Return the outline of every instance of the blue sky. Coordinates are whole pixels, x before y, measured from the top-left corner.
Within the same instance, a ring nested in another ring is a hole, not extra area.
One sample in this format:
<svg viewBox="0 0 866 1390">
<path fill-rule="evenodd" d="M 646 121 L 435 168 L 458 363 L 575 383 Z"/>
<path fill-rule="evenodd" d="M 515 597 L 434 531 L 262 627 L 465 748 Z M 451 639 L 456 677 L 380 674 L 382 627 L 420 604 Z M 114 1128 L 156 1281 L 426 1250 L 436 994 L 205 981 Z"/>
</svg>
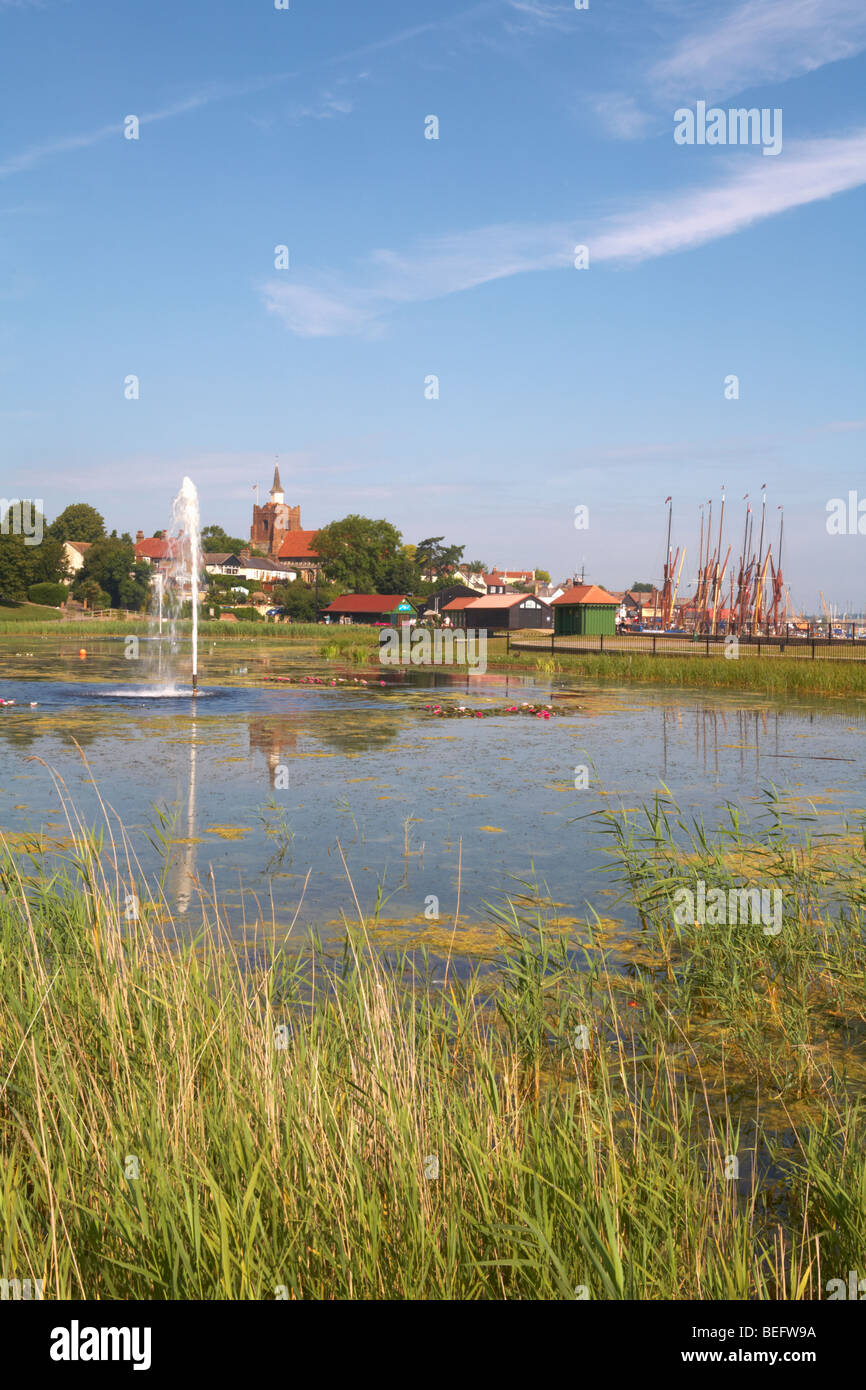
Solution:
<svg viewBox="0 0 866 1390">
<path fill-rule="evenodd" d="M 687 545 L 686 574 L 694 577 L 700 504 L 727 487 L 733 544 L 741 536 L 742 497 L 767 483 L 768 517 L 785 503 L 785 572 L 797 605 L 814 609 L 819 586 L 832 602 L 866 606 L 865 536 L 828 536 L 825 504 L 855 488 L 866 503 L 863 262 L 866 167 L 866 11 L 861 0 L 751 0 L 747 5 L 613 0 L 483 0 L 478 5 L 296 0 L 279 12 L 270 0 L 91 0 L 0 0 L 3 135 L 0 150 L 0 492 L 43 497 L 49 517 L 74 500 L 92 501 L 118 530 L 161 527 L 185 471 L 199 484 L 203 519 L 247 535 L 254 482 L 267 489 L 277 453 L 287 497 L 310 528 L 352 511 L 390 518 L 409 540 L 440 533 L 490 564 L 547 567 L 559 578 L 584 564 L 589 578 L 615 587 L 661 574 L 665 496 L 673 493 L 676 542 Z M 772 157 L 756 146 L 676 145 L 673 112 L 697 104 L 782 109 L 783 150 Z M 573 268 L 574 245 L 589 246 L 589 269 Z M 289 246 L 290 269 L 274 269 L 274 247 Z M 140 377 L 140 399 L 124 399 L 127 375 Z M 123 138 L 126 116 L 140 118 L 139 140 Z M 589 507 L 589 529 L 574 530 L 575 506 Z M 439 400 L 425 400 L 425 377 L 439 376 Z M 739 400 L 724 399 L 727 375 L 739 376 Z M 439 140 L 423 138 L 427 116 L 439 118 Z"/>
</svg>

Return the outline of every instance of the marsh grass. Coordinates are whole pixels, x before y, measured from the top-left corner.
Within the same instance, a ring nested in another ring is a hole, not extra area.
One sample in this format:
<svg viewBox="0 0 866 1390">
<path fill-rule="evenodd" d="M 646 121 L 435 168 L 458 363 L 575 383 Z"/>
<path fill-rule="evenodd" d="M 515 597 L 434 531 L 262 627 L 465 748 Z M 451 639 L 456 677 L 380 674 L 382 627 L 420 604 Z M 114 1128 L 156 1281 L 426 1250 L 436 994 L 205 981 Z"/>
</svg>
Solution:
<svg viewBox="0 0 866 1390">
<path fill-rule="evenodd" d="M 50 627 L 62 619 L 59 610 L 43 605 L 0 603 L 0 632 L 5 631 L 19 633 L 23 631 L 29 631 L 31 627 Z"/>
<path fill-rule="evenodd" d="M 115 618 L 67 619 L 56 625 L 61 616 L 58 610 L 43 610 L 47 616 L 33 617 L 34 608 L 17 610 L 21 617 L 8 619 L 9 610 L 0 607 L 0 634 L 61 636 L 76 640 L 80 638 L 98 639 L 104 637 L 126 636 L 130 632 L 149 625 L 150 618 L 144 613 Z M 207 618 L 199 623 L 199 636 L 232 640 L 251 638 L 268 642 L 308 641 L 312 638 L 322 639 L 323 625 L 308 623 L 277 623 L 252 620 L 228 622 Z M 182 638 L 191 632 L 190 619 L 178 620 L 177 629 Z M 54 622 L 47 615 L 54 613 Z"/>
<path fill-rule="evenodd" d="M 358 638 L 358 629 L 345 630 L 345 635 L 334 633 L 319 649 L 319 655 L 326 660 L 333 661 L 349 662 L 355 665 L 377 665 L 378 647 L 377 634 L 365 640 Z"/>
<path fill-rule="evenodd" d="M 620 684 L 651 683 L 690 688 L 719 689 L 749 689 L 771 694 L 809 696 L 817 693 L 834 696 L 866 695 L 866 659 L 809 659 L 805 655 L 795 658 L 776 656 L 768 658 L 743 655 L 737 660 L 727 660 L 722 656 L 655 656 L 631 653 L 577 654 L 557 651 L 554 656 L 540 657 L 535 652 L 512 650 L 507 654 L 503 649 L 497 652 L 488 648 L 488 665 L 538 671 L 550 675 L 557 673 Z"/>
<path fill-rule="evenodd" d="M 0 872 L 0 958 L 6 1002 L 0 1017 L 0 1269 L 5 1277 L 43 1278 L 47 1298 L 205 1299 L 330 1298 L 573 1298 L 581 1285 L 595 1298 L 818 1298 L 826 1280 L 862 1265 L 866 1219 L 861 1105 L 864 1009 L 861 859 L 841 851 L 833 907 L 780 811 L 751 836 L 738 823 L 715 840 L 665 802 L 638 818 L 604 817 L 611 867 L 644 925 L 629 937 L 592 918 L 568 937 L 551 928 L 549 902 L 531 886 L 489 908 L 502 942 L 497 973 L 456 972 L 450 946 L 443 959 L 376 948 L 374 927 L 357 911 L 340 944 L 295 946 L 263 907 L 242 937 L 230 933 L 219 904 L 202 884 L 200 929 L 192 941 L 175 940 L 160 881 L 146 888 L 130 842 L 108 806 L 99 832 L 82 824 L 57 783 L 68 816 L 69 848 L 56 855 L 5 853 Z M 671 930 L 672 887 L 690 875 L 734 873 L 732 852 L 766 856 L 765 868 L 795 885 L 790 933 L 773 940 Z M 724 1177 L 731 1154 L 740 1160 L 739 1181 Z M 794 1065 L 803 1043 L 816 1060 Z"/>
</svg>

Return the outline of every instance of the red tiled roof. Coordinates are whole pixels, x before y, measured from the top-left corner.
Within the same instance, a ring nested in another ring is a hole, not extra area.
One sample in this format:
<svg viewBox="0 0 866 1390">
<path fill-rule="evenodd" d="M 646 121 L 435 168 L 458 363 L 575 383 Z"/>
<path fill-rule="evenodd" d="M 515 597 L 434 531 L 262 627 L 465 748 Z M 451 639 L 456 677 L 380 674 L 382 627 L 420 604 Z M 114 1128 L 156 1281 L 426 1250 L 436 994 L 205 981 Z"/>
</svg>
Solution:
<svg viewBox="0 0 866 1390">
<path fill-rule="evenodd" d="M 313 543 L 317 534 L 316 530 L 299 530 L 288 533 L 283 541 L 277 554 L 277 559 L 291 559 L 295 560 L 308 559 L 317 559 L 318 555 Z"/>
<path fill-rule="evenodd" d="M 535 596 L 523 593 L 510 593 L 512 594 L 490 595 L 470 601 L 470 606 L 477 609 L 502 608 L 508 608 L 516 605 Z M 536 602 L 548 606 L 544 600 L 535 599 Z"/>
<path fill-rule="evenodd" d="M 394 595 L 368 594 L 350 594 L 341 596 L 328 605 L 323 611 L 335 613 L 376 613 L 380 612 L 389 613 L 396 609 L 398 605 L 406 600 L 406 596 L 402 594 Z"/>
<path fill-rule="evenodd" d="M 608 604 L 618 606 L 619 601 L 610 593 L 595 585 L 581 585 L 571 588 L 557 598 L 552 601 L 553 605 L 578 604 Z"/>
<path fill-rule="evenodd" d="M 169 540 L 150 537 L 136 543 L 134 547 L 136 559 L 166 559 L 172 552 Z"/>
<path fill-rule="evenodd" d="M 461 610 L 479 601 L 477 597 L 464 596 L 460 596 L 451 601 L 443 607 L 442 612 Z"/>
</svg>

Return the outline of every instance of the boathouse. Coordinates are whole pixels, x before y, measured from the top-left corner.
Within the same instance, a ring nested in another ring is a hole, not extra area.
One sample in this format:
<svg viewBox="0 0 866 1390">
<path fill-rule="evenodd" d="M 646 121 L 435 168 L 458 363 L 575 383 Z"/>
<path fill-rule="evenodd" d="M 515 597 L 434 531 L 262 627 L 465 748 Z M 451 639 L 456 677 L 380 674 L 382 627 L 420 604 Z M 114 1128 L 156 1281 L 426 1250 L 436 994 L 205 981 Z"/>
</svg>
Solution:
<svg viewBox="0 0 866 1390">
<path fill-rule="evenodd" d="M 569 589 L 553 601 L 556 635 L 616 635 L 616 614 L 620 604 L 617 598 L 598 586 L 582 584 Z"/>
<path fill-rule="evenodd" d="M 551 629 L 553 625 L 553 615 L 550 605 L 532 595 L 514 593 L 489 595 L 475 599 L 457 598 L 443 608 L 443 614 L 450 617 L 454 626 L 470 630 L 483 629 L 490 631 L 500 629 Z"/>
<path fill-rule="evenodd" d="M 405 595 L 359 594 L 348 594 L 339 597 L 321 611 L 327 621 L 344 623 L 394 626 L 418 618 L 417 609 Z"/>
</svg>

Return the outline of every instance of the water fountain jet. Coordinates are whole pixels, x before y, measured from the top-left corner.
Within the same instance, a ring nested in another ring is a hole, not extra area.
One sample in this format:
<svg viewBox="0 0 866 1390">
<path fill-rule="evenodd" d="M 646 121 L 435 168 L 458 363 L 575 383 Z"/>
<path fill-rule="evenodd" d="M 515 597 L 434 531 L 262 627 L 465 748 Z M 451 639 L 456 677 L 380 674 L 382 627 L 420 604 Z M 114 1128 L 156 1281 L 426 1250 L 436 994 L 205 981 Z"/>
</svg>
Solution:
<svg viewBox="0 0 866 1390">
<path fill-rule="evenodd" d="M 174 551 L 171 562 L 175 573 L 175 581 L 180 593 L 189 588 L 191 602 L 192 636 L 191 671 L 193 696 L 198 696 L 198 629 L 199 579 L 201 564 L 200 521 L 198 495 L 195 485 L 189 477 L 185 476 L 172 508 L 172 525 L 170 535 Z"/>
<path fill-rule="evenodd" d="M 198 616 L 200 592 L 200 574 L 202 561 L 198 494 L 195 485 L 189 477 L 184 477 L 179 493 L 173 500 L 171 525 L 166 534 L 167 552 L 162 562 L 163 567 L 155 572 L 152 579 L 151 634 L 158 647 L 158 664 L 154 673 L 158 688 L 150 693 L 171 697 L 200 694 L 198 679 Z M 188 597 L 191 606 L 191 690 L 178 687 L 178 672 L 172 658 L 178 651 L 178 620 L 182 614 L 182 604 Z"/>
</svg>

